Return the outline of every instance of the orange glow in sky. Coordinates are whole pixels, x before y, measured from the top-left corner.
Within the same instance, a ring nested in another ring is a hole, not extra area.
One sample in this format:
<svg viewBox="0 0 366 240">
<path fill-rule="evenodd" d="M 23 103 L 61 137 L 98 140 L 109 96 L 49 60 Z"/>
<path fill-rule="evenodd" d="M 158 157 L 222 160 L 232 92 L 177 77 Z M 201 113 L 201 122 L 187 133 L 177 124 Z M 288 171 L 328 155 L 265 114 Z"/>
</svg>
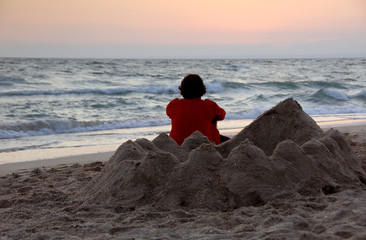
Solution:
<svg viewBox="0 0 366 240">
<path fill-rule="evenodd" d="M 0 0 L 0 45 L 28 44 L 65 44 L 124 45 L 128 44 L 153 45 L 245 45 L 252 45 L 267 44 L 275 47 L 306 43 L 337 41 L 342 40 L 342 45 L 346 44 L 348 38 L 352 43 L 357 42 L 366 54 L 366 46 L 359 42 L 366 39 L 366 0 L 220 0 L 61 0 Z"/>
</svg>

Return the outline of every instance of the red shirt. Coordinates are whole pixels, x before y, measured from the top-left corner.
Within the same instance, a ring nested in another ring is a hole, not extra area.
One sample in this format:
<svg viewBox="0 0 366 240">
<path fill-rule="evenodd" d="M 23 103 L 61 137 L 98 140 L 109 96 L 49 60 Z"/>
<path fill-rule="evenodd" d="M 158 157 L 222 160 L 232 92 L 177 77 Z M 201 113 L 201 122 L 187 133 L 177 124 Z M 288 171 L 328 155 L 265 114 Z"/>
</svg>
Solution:
<svg viewBox="0 0 366 240">
<path fill-rule="evenodd" d="M 207 99 L 203 100 L 199 98 L 193 99 L 175 99 L 170 102 L 166 108 L 166 112 L 169 117 L 172 121 L 172 128 L 170 133 L 170 137 L 171 137 L 180 145 L 183 143 L 184 139 L 191 135 L 191 134 L 197 130 L 199 130 L 203 135 L 207 136 L 209 140 L 217 144 L 221 143 L 220 142 L 220 137 L 219 132 L 217 128 L 212 122 L 214 119 L 219 120 L 223 120 L 226 114 L 225 110 L 221 108 L 213 101 Z"/>
</svg>

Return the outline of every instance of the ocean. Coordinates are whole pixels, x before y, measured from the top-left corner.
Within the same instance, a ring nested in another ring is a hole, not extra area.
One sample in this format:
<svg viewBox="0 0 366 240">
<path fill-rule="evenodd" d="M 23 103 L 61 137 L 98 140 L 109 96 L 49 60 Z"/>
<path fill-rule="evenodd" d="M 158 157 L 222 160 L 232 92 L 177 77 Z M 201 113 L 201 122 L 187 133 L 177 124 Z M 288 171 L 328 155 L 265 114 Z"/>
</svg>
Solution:
<svg viewBox="0 0 366 240">
<path fill-rule="evenodd" d="M 187 73 L 199 73 L 207 86 L 207 92 L 204 97 L 216 101 L 227 113 L 226 119 L 218 124 L 220 130 L 240 129 L 258 116 L 284 99 L 292 97 L 302 105 L 304 111 L 316 119 L 350 120 L 355 119 L 366 119 L 366 58 L 314 59 L 54 59 L 0 58 L 0 164 L 9 162 L 26 161 L 74 155 L 112 151 L 128 139 L 146 138 L 151 140 L 162 132 L 168 133 L 170 129 L 170 119 L 166 116 L 165 107 L 171 100 L 180 96 L 178 89 L 181 80 Z"/>
</svg>

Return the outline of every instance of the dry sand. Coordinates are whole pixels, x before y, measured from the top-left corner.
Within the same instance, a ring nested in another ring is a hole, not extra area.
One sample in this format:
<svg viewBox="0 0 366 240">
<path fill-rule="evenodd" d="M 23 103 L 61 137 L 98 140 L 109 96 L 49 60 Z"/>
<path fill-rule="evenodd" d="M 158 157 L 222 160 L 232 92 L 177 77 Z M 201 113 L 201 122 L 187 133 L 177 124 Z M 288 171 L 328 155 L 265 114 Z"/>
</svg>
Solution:
<svg viewBox="0 0 366 240">
<path fill-rule="evenodd" d="M 266 112 L 233 137 L 230 141 L 217 146 L 212 144 L 198 132 L 187 138 L 181 147 L 165 134 L 160 135 L 152 141 L 140 139 L 122 144 L 108 161 L 103 161 L 107 155 L 99 155 L 101 161 L 83 165 L 67 162 L 63 165 L 19 171 L 0 177 L 0 239 L 236 239 L 366 239 L 366 133 L 365 126 L 342 127 L 324 132 L 310 117 L 303 112 L 300 105 L 292 99 L 287 99 Z"/>
</svg>

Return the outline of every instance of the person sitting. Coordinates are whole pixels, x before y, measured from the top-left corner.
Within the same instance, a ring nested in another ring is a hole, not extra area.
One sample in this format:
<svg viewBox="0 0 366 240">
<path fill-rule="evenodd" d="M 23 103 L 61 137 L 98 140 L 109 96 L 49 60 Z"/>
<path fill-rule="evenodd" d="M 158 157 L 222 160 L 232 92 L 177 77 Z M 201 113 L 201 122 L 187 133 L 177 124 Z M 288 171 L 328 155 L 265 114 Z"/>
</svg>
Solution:
<svg viewBox="0 0 366 240">
<path fill-rule="evenodd" d="M 206 88 L 201 77 L 197 74 L 189 74 L 184 77 L 179 87 L 180 93 L 183 97 L 183 99 L 176 98 L 169 103 L 166 108 L 166 112 L 170 119 L 171 119 L 172 127 L 169 135 L 176 141 L 178 145 L 182 144 L 184 140 L 194 132 L 198 130 L 212 142 L 218 144 L 229 139 L 229 138 L 221 135 L 217 129 L 216 122 L 225 118 L 226 113 L 224 109 L 220 107 L 213 101 L 208 99 L 202 100 L 201 98 L 206 92 Z"/>
</svg>

